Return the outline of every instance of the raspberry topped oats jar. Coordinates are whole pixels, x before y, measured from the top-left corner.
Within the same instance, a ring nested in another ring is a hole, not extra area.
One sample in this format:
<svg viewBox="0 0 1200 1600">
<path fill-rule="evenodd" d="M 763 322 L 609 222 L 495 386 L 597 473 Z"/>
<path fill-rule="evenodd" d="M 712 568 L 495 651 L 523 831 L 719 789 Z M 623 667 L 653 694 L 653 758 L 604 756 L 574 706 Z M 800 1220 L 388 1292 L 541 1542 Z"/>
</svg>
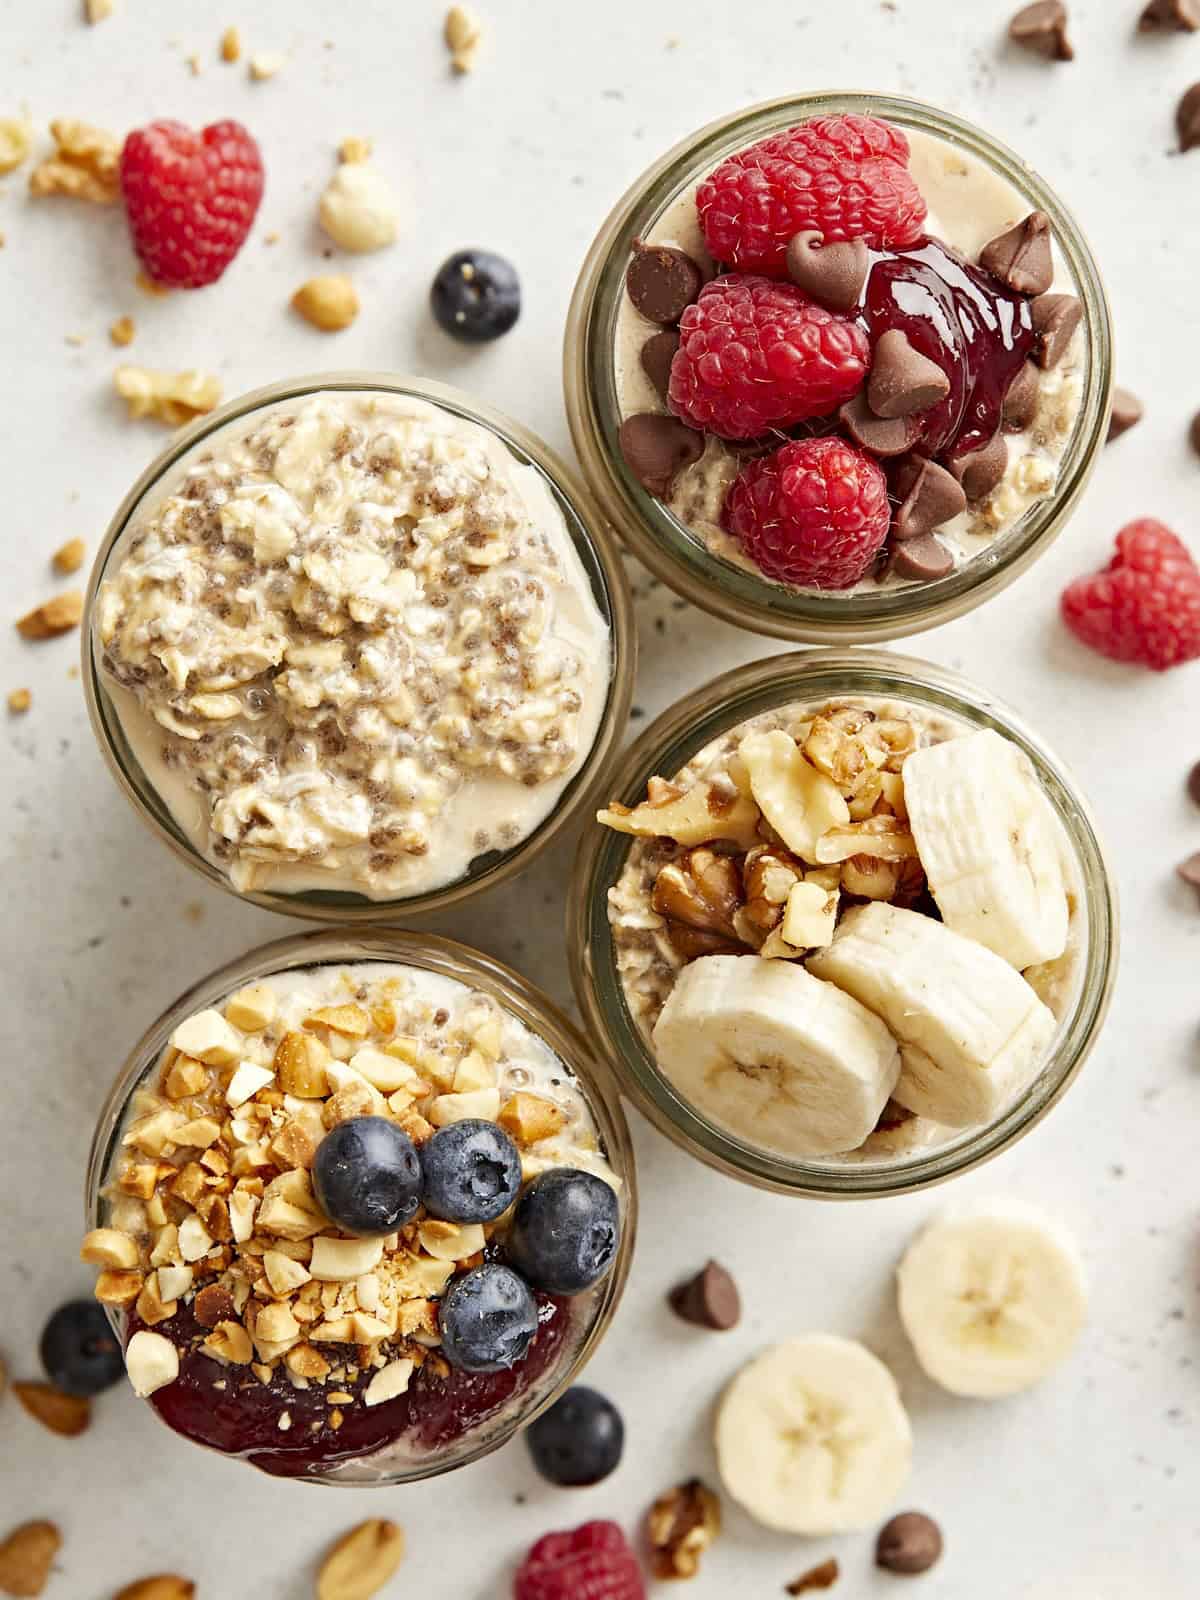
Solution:
<svg viewBox="0 0 1200 1600">
<path fill-rule="evenodd" d="M 199 423 L 152 465 L 118 512 L 98 561 L 89 598 L 87 681 L 93 724 L 115 774 L 145 820 L 206 876 L 257 902 L 316 918 L 378 916 L 381 907 L 425 908 L 457 899 L 516 870 L 559 829 L 607 757 L 629 707 L 633 644 L 626 583 L 599 514 L 565 468 L 518 426 L 434 385 L 348 374 L 259 390 Z"/>
<path fill-rule="evenodd" d="M 586 476 L 620 534 L 657 576 L 698 605 L 753 631 L 819 643 L 871 642 L 919 631 L 967 611 L 1007 584 L 1060 533 L 1105 438 L 1112 385 L 1109 311 L 1093 258 L 1073 219 L 1034 171 L 978 128 L 929 105 L 882 95 L 828 93 L 790 97 L 726 117 L 680 143 L 636 182 L 603 225 L 579 276 L 566 332 L 564 371 L 568 418 Z"/>
</svg>

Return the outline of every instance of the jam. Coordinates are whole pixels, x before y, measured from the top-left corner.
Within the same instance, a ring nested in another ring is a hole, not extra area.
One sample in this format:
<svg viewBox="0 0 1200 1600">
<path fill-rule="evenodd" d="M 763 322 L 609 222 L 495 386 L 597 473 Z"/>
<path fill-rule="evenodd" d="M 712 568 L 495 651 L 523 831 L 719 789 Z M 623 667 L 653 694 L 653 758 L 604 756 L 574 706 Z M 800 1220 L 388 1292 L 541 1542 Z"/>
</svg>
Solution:
<svg viewBox="0 0 1200 1600">
<path fill-rule="evenodd" d="M 201 1353 L 195 1345 L 208 1332 L 197 1325 L 189 1307 L 155 1328 L 180 1349 L 180 1377 L 151 1396 L 150 1403 L 173 1430 L 196 1443 L 242 1459 L 270 1475 L 289 1478 L 323 1475 L 339 1463 L 362 1460 L 400 1440 L 414 1456 L 443 1450 L 495 1416 L 512 1400 L 536 1386 L 557 1364 L 572 1328 L 572 1310 L 566 1301 L 539 1294 L 539 1330 L 525 1360 L 511 1370 L 477 1375 L 452 1369 L 446 1378 L 418 1368 L 405 1395 L 369 1408 L 357 1399 L 338 1408 L 326 1403 L 327 1384 L 298 1390 L 280 1370 L 265 1385 L 246 1367 L 224 1365 Z M 369 1380 L 363 1379 L 337 1386 L 354 1395 Z M 130 1317 L 127 1339 L 142 1326 L 137 1317 Z M 333 1411 L 342 1413 L 341 1427 L 332 1426 Z"/>
</svg>

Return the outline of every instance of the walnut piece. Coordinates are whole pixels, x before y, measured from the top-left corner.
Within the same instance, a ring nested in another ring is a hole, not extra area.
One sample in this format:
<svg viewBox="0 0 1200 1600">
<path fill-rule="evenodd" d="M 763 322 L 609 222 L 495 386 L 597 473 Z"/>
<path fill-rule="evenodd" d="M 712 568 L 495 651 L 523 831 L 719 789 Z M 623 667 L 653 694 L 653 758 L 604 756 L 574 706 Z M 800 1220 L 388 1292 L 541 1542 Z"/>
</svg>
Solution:
<svg viewBox="0 0 1200 1600">
<path fill-rule="evenodd" d="M 703 1554 L 722 1529 L 719 1499 L 696 1478 L 669 1490 L 656 1501 L 648 1513 L 647 1529 L 651 1550 L 651 1569 L 655 1577 L 661 1579 L 690 1578 L 697 1574 Z"/>
<path fill-rule="evenodd" d="M 882 860 L 893 861 L 916 857 L 918 853 L 914 838 L 905 821 L 882 813 L 864 820 L 830 828 L 821 835 L 816 844 L 816 856 L 819 863 L 828 864 L 846 861 L 856 855 L 870 855 Z"/>
<path fill-rule="evenodd" d="M 114 204 L 119 197 L 119 162 L 121 141 L 112 134 L 74 119 L 56 119 L 49 126 L 57 147 L 54 155 L 39 163 L 30 175 L 29 192 L 35 198 L 60 195 L 99 204 Z"/>
<path fill-rule="evenodd" d="M 757 843 L 760 814 L 756 804 L 734 788 L 715 784 L 699 784 L 686 792 L 660 779 L 650 779 L 646 800 L 632 810 L 616 802 L 596 815 L 600 823 L 619 832 L 639 837 L 667 837 L 684 846 L 693 846 L 726 839 L 746 851 Z"/>
<path fill-rule="evenodd" d="M 698 930 L 719 934 L 728 939 L 736 939 L 733 917 L 745 899 L 740 871 L 736 859 L 698 846 L 662 868 L 657 877 L 652 896 L 652 907 L 660 915 Z"/>
</svg>

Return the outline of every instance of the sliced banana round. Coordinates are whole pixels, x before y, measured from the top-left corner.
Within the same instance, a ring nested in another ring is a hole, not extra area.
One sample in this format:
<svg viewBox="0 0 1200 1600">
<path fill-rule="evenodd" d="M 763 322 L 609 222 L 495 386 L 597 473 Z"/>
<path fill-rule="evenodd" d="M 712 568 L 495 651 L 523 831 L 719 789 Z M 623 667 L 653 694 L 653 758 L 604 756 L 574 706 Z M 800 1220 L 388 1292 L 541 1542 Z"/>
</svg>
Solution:
<svg viewBox="0 0 1200 1600">
<path fill-rule="evenodd" d="M 731 1382 L 719 1405 L 714 1436 L 719 1468 L 726 1489 L 759 1523 L 784 1532 L 817 1537 L 873 1525 L 894 1501 L 911 1471 L 912 1430 L 895 1382 L 887 1368 L 860 1343 L 835 1336 L 812 1334 L 775 1345 L 746 1366 Z"/>
<path fill-rule="evenodd" d="M 829 946 L 808 958 L 808 971 L 839 986 L 882 1019 L 900 1043 L 902 1067 L 894 1098 L 913 1112 L 953 1128 L 987 1124 L 1004 1111 L 1040 1071 L 1057 1025 L 1054 1017 L 1019 972 L 987 948 L 948 929 L 932 917 L 878 902 L 853 908 L 842 919 Z"/>
<path fill-rule="evenodd" d="M 953 1209 L 929 1225 L 911 1244 L 898 1269 L 899 1314 L 921 1364 L 929 1376 L 956 1395 L 994 1398 L 1018 1392 L 1040 1381 L 1069 1354 L 1086 1320 L 1087 1294 L 1083 1261 L 1074 1239 L 1063 1225 L 1018 1200 L 993 1200 Z"/>
<path fill-rule="evenodd" d="M 725 955 L 699 958 L 683 969 L 654 1028 L 653 1041 L 660 1070 L 696 1109 L 742 1140 L 798 1158 L 842 1153 L 859 1147 L 874 1128 L 896 1082 L 901 1064 L 895 1041 L 880 1020 L 850 996 L 791 962 Z"/>
<path fill-rule="evenodd" d="M 1019 969 L 1054 959 L 1065 951 L 1069 928 L 1069 905 L 1063 867 L 1064 847 L 1062 828 L 1025 754 L 1014 743 L 990 729 L 915 750 L 902 767 L 905 804 L 920 860 L 946 926 L 983 945 Z"/>
</svg>

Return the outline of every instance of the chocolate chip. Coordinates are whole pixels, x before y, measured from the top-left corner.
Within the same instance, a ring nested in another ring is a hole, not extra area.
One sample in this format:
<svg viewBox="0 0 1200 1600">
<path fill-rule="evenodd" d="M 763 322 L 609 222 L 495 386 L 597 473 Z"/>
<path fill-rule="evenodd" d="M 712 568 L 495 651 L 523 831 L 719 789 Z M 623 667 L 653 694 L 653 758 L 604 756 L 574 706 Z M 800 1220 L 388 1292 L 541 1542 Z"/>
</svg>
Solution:
<svg viewBox="0 0 1200 1600">
<path fill-rule="evenodd" d="M 1117 386 L 1113 392 L 1112 408 L 1106 442 L 1110 442 L 1123 434 L 1136 425 L 1143 418 L 1143 408 L 1139 399 L 1130 391 Z"/>
<path fill-rule="evenodd" d="M 1043 369 L 1053 368 L 1061 361 L 1082 318 L 1082 306 L 1075 296 L 1057 294 L 1043 294 L 1031 302 L 1031 314 L 1037 338 L 1034 356 L 1036 363 Z"/>
<path fill-rule="evenodd" d="M 1074 59 L 1074 50 L 1067 37 L 1067 9 L 1061 0 L 1036 0 L 1015 13 L 1009 24 L 1009 36 L 1016 44 L 1054 60 L 1067 61 Z"/>
<path fill-rule="evenodd" d="M 930 581 L 944 577 L 954 569 L 955 563 L 953 556 L 932 534 L 906 540 L 895 546 L 890 569 L 899 576 L 919 580 Z"/>
<path fill-rule="evenodd" d="M 1036 416 L 1040 395 L 1040 377 L 1035 365 L 1027 360 L 1017 372 L 1004 396 L 1002 411 L 1002 426 L 1005 431 L 1020 432 L 1031 426 Z"/>
<path fill-rule="evenodd" d="M 1188 794 L 1196 805 L 1200 806 L 1200 762 L 1196 762 L 1189 774 L 1186 785 Z"/>
<path fill-rule="evenodd" d="M 1191 422 L 1189 429 L 1189 438 L 1193 449 L 1197 455 L 1200 455 L 1200 412 L 1196 413 Z"/>
<path fill-rule="evenodd" d="M 664 330 L 649 337 L 640 350 L 640 361 L 644 371 L 663 401 L 667 401 L 671 366 L 680 341 L 680 335 L 674 330 Z"/>
<path fill-rule="evenodd" d="M 786 264 L 789 277 L 815 301 L 831 310 L 847 312 L 860 304 L 870 266 L 869 250 L 865 242 L 860 239 L 825 244 L 821 232 L 807 229 L 793 236 L 787 248 Z"/>
<path fill-rule="evenodd" d="M 636 309 L 649 320 L 664 325 L 676 324 L 686 307 L 696 299 L 704 282 L 703 272 L 694 259 L 683 251 L 672 247 L 651 245 L 636 239 L 633 243 L 634 255 L 626 272 L 626 289 Z"/>
<path fill-rule="evenodd" d="M 623 455 L 633 475 L 648 492 L 660 498 L 666 498 L 678 473 L 699 459 L 704 451 L 704 436 L 673 417 L 655 413 L 640 413 L 627 418 L 620 427 L 618 438 Z"/>
<path fill-rule="evenodd" d="M 1008 287 L 1021 294 L 1040 295 L 1049 290 L 1054 276 L 1049 218 L 1042 211 L 1034 211 L 1021 222 L 992 239 L 980 252 L 979 264 Z"/>
<path fill-rule="evenodd" d="M 740 1319 L 741 1309 L 738 1289 L 729 1273 L 716 1262 L 710 1260 L 702 1271 L 691 1279 L 675 1287 L 668 1297 L 671 1308 L 685 1321 L 714 1331 L 726 1331 L 733 1328 Z"/>
<path fill-rule="evenodd" d="M 999 431 L 986 445 L 974 451 L 952 459 L 947 464 L 949 469 L 962 485 L 968 502 L 983 500 L 1001 481 L 1007 468 L 1008 454 L 1007 443 Z"/>
<path fill-rule="evenodd" d="M 966 496 L 960 483 L 951 473 L 937 463 L 918 456 L 911 456 L 899 462 L 892 481 L 893 491 L 901 501 L 891 523 L 891 537 L 899 543 L 922 538 L 966 509 Z"/>
<path fill-rule="evenodd" d="M 939 1527 L 932 1519 L 922 1513 L 908 1512 L 893 1517 L 883 1528 L 877 1538 L 875 1560 L 878 1567 L 894 1573 L 913 1575 L 928 1571 L 939 1559 L 943 1550 L 943 1538 Z"/>
<path fill-rule="evenodd" d="M 1176 121 L 1181 151 L 1185 152 L 1200 144 L 1200 83 L 1195 83 L 1180 98 L 1176 113 Z"/>
<path fill-rule="evenodd" d="M 1182 881 L 1196 889 L 1200 895 L 1200 852 L 1196 852 L 1176 867 L 1177 874 Z"/>
<path fill-rule="evenodd" d="M 889 420 L 909 416 L 929 409 L 949 394 L 950 382 L 942 368 L 914 348 L 901 329 L 889 329 L 881 335 L 874 347 L 867 391 L 868 405 L 875 416 Z"/>
<path fill-rule="evenodd" d="M 862 391 L 839 409 L 839 418 L 851 439 L 863 449 L 881 458 L 902 455 L 910 446 L 916 435 L 917 428 L 908 418 L 900 417 L 889 419 L 879 418 L 870 408 Z"/>
<path fill-rule="evenodd" d="M 1195 0 L 1150 0 L 1140 15 L 1138 29 L 1144 32 L 1171 31 L 1195 31 L 1200 28 L 1200 9 Z"/>
<path fill-rule="evenodd" d="M 836 1558 L 829 1559 L 810 1569 L 787 1585 L 785 1591 L 789 1596 L 797 1596 L 813 1590 L 823 1590 L 832 1587 L 839 1577 L 840 1569 Z"/>
</svg>

